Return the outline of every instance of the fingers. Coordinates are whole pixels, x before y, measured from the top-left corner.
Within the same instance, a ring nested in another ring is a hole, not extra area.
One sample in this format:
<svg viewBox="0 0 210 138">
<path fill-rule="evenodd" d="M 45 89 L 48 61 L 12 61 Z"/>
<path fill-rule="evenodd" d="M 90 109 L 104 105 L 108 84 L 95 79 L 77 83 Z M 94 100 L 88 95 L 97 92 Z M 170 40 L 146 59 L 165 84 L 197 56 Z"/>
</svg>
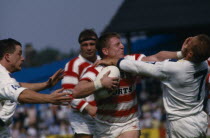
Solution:
<svg viewBox="0 0 210 138">
<path fill-rule="evenodd" d="M 109 75 L 111 71 L 110 70 L 103 75 L 104 77 L 108 77 L 108 75 Z"/>
<path fill-rule="evenodd" d="M 58 69 L 60 70 L 56 71 L 56 73 L 52 74 L 54 75 L 49 78 L 61 78 L 59 77 L 64 75 L 64 73 L 63 75 L 64 71 L 63 69 Z"/>
<path fill-rule="evenodd" d="M 55 89 L 54 93 L 59 93 L 63 94 L 64 93 L 60 93 L 65 89 L 63 88 L 61 88 L 56 90 Z"/>
<path fill-rule="evenodd" d="M 94 66 L 98 66 L 100 64 L 100 60 L 98 60 L 92 65 Z"/>
</svg>

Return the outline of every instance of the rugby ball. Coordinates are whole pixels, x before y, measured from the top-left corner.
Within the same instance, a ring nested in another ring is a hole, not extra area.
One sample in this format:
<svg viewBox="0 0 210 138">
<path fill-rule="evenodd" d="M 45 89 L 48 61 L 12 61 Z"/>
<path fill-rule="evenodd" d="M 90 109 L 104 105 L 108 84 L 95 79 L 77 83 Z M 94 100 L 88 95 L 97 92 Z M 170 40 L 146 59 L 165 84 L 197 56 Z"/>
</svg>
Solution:
<svg viewBox="0 0 210 138">
<path fill-rule="evenodd" d="M 118 77 L 120 80 L 120 73 L 119 69 L 115 66 L 106 66 L 108 67 L 104 67 L 101 71 L 96 78 L 98 80 L 100 80 L 104 75 L 105 74 L 109 71 L 111 71 L 109 75 L 107 76 L 112 77 Z M 106 98 L 112 95 L 114 91 L 108 91 L 107 89 L 103 88 L 98 90 L 94 93 L 96 100 L 97 100 Z"/>
</svg>

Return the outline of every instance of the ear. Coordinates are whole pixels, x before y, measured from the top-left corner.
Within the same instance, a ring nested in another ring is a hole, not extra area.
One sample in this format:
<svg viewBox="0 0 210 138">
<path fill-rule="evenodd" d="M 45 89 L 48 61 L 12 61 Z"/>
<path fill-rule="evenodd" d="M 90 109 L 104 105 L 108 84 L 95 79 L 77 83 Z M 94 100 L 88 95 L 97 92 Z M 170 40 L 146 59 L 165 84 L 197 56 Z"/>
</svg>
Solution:
<svg viewBox="0 0 210 138">
<path fill-rule="evenodd" d="M 5 60 L 9 62 L 10 60 L 10 54 L 8 53 L 7 52 L 4 56 Z"/>
<path fill-rule="evenodd" d="M 192 59 L 194 54 L 193 53 L 192 51 L 189 51 L 186 56 L 188 59 Z"/>
<path fill-rule="evenodd" d="M 106 57 L 108 54 L 109 53 L 107 48 L 103 48 L 102 51 L 102 52 Z"/>
</svg>

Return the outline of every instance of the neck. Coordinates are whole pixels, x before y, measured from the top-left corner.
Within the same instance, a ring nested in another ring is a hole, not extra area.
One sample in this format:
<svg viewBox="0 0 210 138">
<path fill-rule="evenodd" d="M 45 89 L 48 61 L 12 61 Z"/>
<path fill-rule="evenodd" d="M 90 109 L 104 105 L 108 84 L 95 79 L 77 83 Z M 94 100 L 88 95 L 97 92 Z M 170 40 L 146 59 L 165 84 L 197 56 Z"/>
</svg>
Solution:
<svg viewBox="0 0 210 138">
<path fill-rule="evenodd" d="M 87 58 L 86 57 L 87 60 L 93 63 L 96 61 L 97 57 L 98 56 L 93 56 L 95 57 Z"/>
<path fill-rule="evenodd" d="M 2 59 L 0 62 L 0 64 L 4 67 L 5 67 L 8 72 L 12 73 L 13 72 L 11 68 L 8 63 L 3 61 Z"/>
</svg>

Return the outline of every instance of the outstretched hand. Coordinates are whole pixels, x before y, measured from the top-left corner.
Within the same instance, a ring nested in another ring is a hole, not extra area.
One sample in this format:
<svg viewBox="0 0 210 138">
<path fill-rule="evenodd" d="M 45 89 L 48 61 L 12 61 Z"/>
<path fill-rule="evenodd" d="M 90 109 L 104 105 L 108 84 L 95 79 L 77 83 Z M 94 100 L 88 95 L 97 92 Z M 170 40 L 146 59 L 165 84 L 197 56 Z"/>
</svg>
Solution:
<svg viewBox="0 0 210 138">
<path fill-rule="evenodd" d="M 50 103 L 58 105 L 68 105 L 73 99 L 71 95 L 67 92 L 61 92 L 65 89 L 62 88 L 60 89 L 58 89 L 54 91 L 54 92 L 50 94 Z"/>
<path fill-rule="evenodd" d="M 47 86 L 48 88 L 51 87 L 55 86 L 63 77 L 64 75 L 64 70 L 62 69 L 58 69 L 60 70 L 56 71 L 56 73 L 55 73 L 51 76 L 47 82 Z"/>
<path fill-rule="evenodd" d="M 119 59 L 120 58 L 115 58 L 111 59 L 107 59 L 97 60 L 94 64 L 94 66 L 102 65 L 106 65 L 107 66 L 112 65 L 116 66 Z"/>
</svg>

